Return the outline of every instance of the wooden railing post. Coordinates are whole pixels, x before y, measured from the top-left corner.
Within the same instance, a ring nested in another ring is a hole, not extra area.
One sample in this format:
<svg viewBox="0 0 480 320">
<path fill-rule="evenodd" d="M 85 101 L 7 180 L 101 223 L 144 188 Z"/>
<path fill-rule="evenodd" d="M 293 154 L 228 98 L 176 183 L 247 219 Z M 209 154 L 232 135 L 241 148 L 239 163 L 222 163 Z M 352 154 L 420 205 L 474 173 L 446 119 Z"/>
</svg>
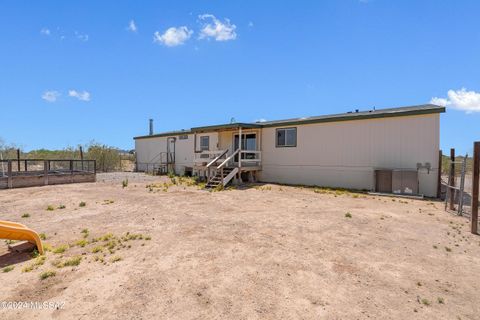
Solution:
<svg viewBox="0 0 480 320">
<path fill-rule="evenodd" d="M 471 227 L 471 232 L 474 234 L 478 234 L 478 209 L 480 182 L 480 141 L 474 143 L 473 166 L 472 202 Z"/>
<path fill-rule="evenodd" d="M 27 161 L 25 158 L 24 163 L 24 167 L 26 173 L 28 171 L 27 166 Z"/>
</svg>

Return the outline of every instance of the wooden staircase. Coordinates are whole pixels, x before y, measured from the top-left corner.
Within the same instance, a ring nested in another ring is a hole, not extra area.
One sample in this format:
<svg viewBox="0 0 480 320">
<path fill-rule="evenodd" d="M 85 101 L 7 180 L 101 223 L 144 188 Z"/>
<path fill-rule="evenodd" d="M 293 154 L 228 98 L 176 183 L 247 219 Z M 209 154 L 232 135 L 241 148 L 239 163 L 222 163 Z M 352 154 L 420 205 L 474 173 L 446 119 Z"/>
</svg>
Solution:
<svg viewBox="0 0 480 320">
<path fill-rule="evenodd" d="M 230 182 L 238 171 L 238 168 L 234 167 L 224 167 L 223 170 L 217 170 L 215 176 L 214 176 L 209 180 L 205 186 L 205 188 L 210 189 L 214 189 L 219 187 L 220 185 L 225 186 Z"/>
</svg>

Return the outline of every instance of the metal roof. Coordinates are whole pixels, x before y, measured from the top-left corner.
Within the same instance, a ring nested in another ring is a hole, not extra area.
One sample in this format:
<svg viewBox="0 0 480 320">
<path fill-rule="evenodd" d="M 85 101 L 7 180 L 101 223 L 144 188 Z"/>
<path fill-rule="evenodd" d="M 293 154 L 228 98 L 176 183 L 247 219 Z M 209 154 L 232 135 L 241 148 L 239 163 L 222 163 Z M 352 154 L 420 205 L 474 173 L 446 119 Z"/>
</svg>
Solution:
<svg viewBox="0 0 480 320">
<path fill-rule="evenodd" d="M 135 137 L 134 139 L 150 138 L 194 133 L 199 132 L 208 132 L 225 129 L 250 128 L 275 127 L 294 125 L 301 125 L 315 123 L 360 120 L 368 119 L 383 118 L 416 115 L 441 113 L 445 112 L 445 107 L 432 104 L 426 104 L 420 105 L 392 108 L 363 111 L 354 111 L 345 113 L 329 115 L 308 117 L 286 119 L 282 120 L 268 121 L 249 123 L 236 123 L 222 124 L 198 127 L 191 128 L 190 130 L 174 131 L 151 135 Z"/>
</svg>

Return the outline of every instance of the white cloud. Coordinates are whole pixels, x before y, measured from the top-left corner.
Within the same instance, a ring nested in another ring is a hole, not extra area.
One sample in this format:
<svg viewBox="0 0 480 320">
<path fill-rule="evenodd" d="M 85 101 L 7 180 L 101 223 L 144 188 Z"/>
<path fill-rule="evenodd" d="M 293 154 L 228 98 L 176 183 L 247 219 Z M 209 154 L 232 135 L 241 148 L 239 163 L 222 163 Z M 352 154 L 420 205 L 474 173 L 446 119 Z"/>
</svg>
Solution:
<svg viewBox="0 0 480 320">
<path fill-rule="evenodd" d="M 82 34 L 76 31 L 75 34 L 76 38 L 84 42 L 88 41 L 89 40 L 89 36 L 86 34 Z"/>
<path fill-rule="evenodd" d="M 255 122 L 259 123 L 264 122 L 268 121 L 267 120 L 263 118 L 259 118 L 261 119 L 256 119 Z"/>
<path fill-rule="evenodd" d="M 154 41 L 166 45 L 164 46 L 172 47 L 184 44 L 191 36 L 193 33 L 193 31 L 188 29 L 185 25 L 180 27 L 174 27 L 168 28 L 162 35 L 157 30 L 154 34 Z"/>
<path fill-rule="evenodd" d="M 79 91 L 73 90 L 69 90 L 68 94 L 70 97 L 74 97 L 81 101 L 90 101 L 90 93 L 86 91 L 81 92 Z"/>
<path fill-rule="evenodd" d="M 50 36 L 51 32 L 50 29 L 46 28 L 42 28 L 40 31 L 41 34 L 48 36 Z"/>
<path fill-rule="evenodd" d="M 56 91 L 46 91 L 42 94 L 41 98 L 46 101 L 52 103 L 56 101 L 60 95 L 60 93 Z"/>
<path fill-rule="evenodd" d="M 248 24 L 248 28 L 249 26 L 250 28 L 254 26 L 254 24 L 251 20 Z"/>
<path fill-rule="evenodd" d="M 213 38 L 217 41 L 225 41 L 232 40 L 236 39 L 237 35 L 235 31 L 236 29 L 236 25 L 232 24 L 229 19 L 225 18 L 223 22 L 218 19 L 212 14 L 204 14 L 199 16 L 199 19 L 203 21 L 203 25 L 200 34 L 199 39 L 209 38 Z"/>
<path fill-rule="evenodd" d="M 466 113 L 480 112 L 480 93 L 473 91 L 468 91 L 464 88 L 458 90 L 449 90 L 447 94 L 448 98 L 433 97 L 430 102 L 433 104 L 450 107 L 451 108 L 468 112 Z"/>
<path fill-rule="evenodd" d="M 138 30 L 134 20 L 130 20 L 129 24 L 127 28 L 127 30 L 133 32 L 137 32 L 137 30 Z"/>
</svg>

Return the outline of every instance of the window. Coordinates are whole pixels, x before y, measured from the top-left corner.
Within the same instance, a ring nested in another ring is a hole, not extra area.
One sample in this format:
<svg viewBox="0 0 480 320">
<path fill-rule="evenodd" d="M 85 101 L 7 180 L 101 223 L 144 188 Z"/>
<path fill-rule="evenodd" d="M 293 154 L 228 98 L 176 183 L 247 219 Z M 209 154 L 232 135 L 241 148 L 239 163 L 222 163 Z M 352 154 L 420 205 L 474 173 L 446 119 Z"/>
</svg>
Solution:
<svg viewBox="0 0 480 320">
<path fill-rule="evenodd" d="M 296 147 L 297 141 L 297 128 L 282 128 L 276 130 L 276 147 Z"/>
<path fill-rule="evenodd" d="M 200 150 L 203 151 L 208 151 L 209 149 L 209 136 L 201 136 L 200 139 Z"/>
<path fill-rule="evenodd" d="M 180 135 L 179 138 L 179 140 L 188 140 L 188 135 Z"/>
</svg>

